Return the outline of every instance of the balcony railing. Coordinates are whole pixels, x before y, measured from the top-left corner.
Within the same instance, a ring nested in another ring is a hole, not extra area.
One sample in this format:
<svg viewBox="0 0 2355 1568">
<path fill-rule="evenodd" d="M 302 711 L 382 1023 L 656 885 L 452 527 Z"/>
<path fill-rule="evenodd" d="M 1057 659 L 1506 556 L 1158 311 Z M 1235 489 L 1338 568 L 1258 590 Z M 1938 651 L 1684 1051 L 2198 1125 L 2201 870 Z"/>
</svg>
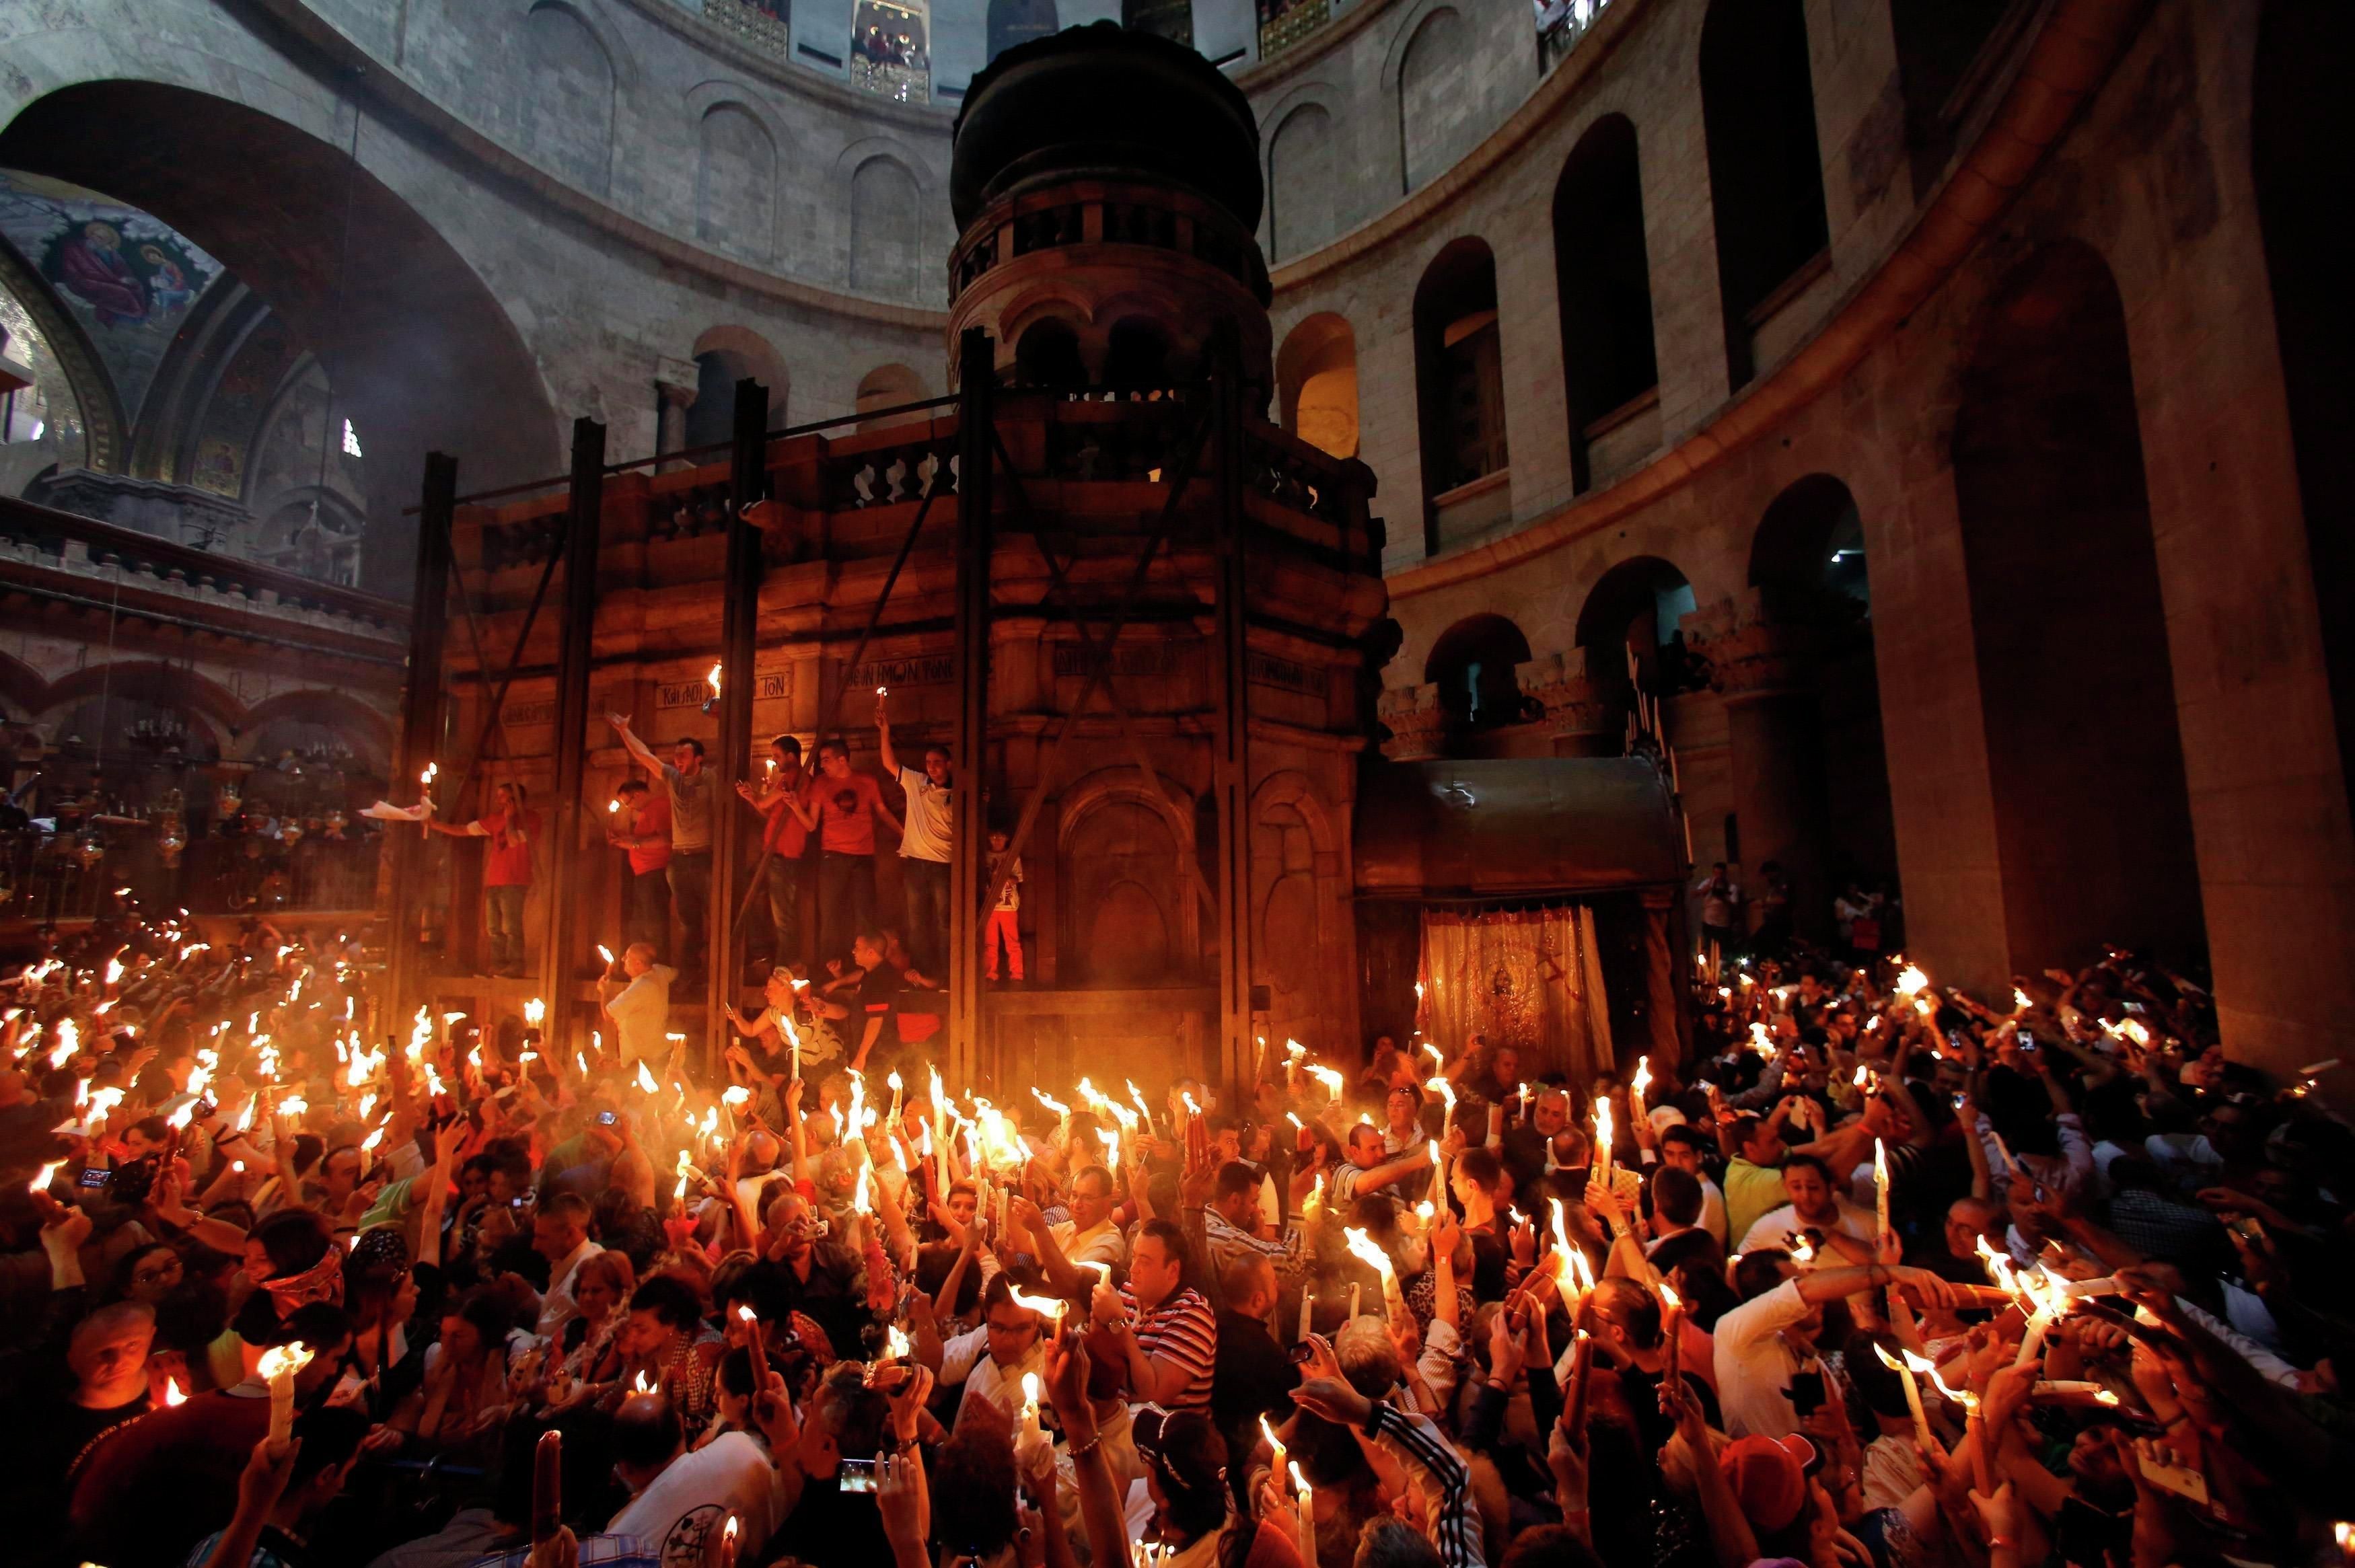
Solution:
<svg viewBox="0 0 2355 1568">
<path fill-rule="evenodd" d="M 758 5 L 750 0 L 704 0 L 702 15 L 707 21 L 722 32 L 781 60 L 789 57 L 790 30 L 782 0 L 768 0 Z"/>
<path fill-rule="evenodd" d="M 1325 26 L 1332 16 L 1331 0 L 1260 0 L 1260 56 L 1263 60 L 1273 58 Z"/>
<path fill-rule="evenodd" d="M 1611 0 L 1545 0 L 1537 16 L 1539 54 L 1540 75 L 1546 75 L 1579 44 L 1598 20 Z"/>
</svg>

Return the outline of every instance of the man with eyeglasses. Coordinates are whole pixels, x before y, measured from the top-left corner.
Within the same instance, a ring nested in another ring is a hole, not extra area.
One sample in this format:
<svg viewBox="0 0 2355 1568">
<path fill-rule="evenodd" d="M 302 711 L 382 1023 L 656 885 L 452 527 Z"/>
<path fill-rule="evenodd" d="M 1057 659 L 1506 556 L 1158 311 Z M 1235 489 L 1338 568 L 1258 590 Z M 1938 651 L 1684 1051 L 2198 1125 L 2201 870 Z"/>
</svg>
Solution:
<svg viewBox="0 0 2355 1568">
<path fill-rule="evenodd" d="M 1001 1272 L 991 1277 L 983 1294 L 983 1326 L 943 1342 L 939 1383 L 945 1386 L 964 1385 L 966 1398 L 989 1398 L 1010 1418 L 1018 1417 L 1024 1402 L 1022 1381 L 1025 1372 L 1046 1376 L 1046 1357 L 1040 1314 L 1015 1302 L 1009 1277 Z"/>
</svg>

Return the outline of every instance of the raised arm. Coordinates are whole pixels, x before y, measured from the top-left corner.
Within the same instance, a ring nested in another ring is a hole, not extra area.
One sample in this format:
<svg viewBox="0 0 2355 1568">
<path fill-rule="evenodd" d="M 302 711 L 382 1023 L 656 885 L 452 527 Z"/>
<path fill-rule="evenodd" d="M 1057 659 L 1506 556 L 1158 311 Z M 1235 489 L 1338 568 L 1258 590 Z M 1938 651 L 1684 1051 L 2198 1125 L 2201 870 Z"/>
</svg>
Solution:
<svg viewBox="0 0 2355 1568">
<path fill-rule="evenodd" d="M 634 732 L 627 716 L 609 712 L 606 716 L 609 726 L 613 727 L 625 749 L 640 765 L 654 772 L 660 773 L 664 765 Z"/>
<path fill-rule="evenodd" d="M 893 746 L 887 709 L 887 693 L 879 689 L 875 703 L 875 719 L 879 740 L 879 759 L 884 773 L 896 780 L 900 773 L 900 766 Z"/>
</svg>

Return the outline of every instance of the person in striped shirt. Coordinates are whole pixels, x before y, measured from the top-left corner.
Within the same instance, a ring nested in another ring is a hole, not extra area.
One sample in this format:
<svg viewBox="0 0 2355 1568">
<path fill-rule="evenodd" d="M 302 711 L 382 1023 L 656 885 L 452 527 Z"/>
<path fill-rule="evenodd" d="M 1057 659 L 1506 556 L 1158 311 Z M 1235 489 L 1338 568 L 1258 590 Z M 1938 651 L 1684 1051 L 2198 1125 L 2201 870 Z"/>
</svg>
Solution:
<svg viewBox="0 0 2355 1568">
<path fill-rule="evenodd" d="M 1202 1294 L 1188 1283 L 1188 1255 L 1184 1230 L 1173 1221 L 1154 1218 L 1140 1225 L 1133 1248 L 1127 1283 L 1115 1294 L 1107 1284 L 1095 1287 L 1092 1311 L 1096 1323 L 1113 1335 L 1118 1357 L 1125 1361 L 1127 1390 L 1133 1404 L 1154 1404 L 1172 1411 L 1209 1411 L 1217 1345 L 1216 1316 Z"/>
</svg>

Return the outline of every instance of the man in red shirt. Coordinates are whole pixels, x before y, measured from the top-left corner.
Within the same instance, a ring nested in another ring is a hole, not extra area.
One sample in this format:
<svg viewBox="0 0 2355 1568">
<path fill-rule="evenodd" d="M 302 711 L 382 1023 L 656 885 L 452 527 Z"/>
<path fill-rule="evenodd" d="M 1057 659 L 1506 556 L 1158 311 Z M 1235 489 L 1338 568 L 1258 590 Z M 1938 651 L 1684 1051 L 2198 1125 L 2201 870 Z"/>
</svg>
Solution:
<svg viewBox="0 0 2355 1568">
<path fill-rule="evenodd" d="M 819 880 L 821 930 L 818 952 L 826 957 L 847 957 L 855 937 L 873 925 L 876 904 L 874 857 L 877 850 L 875 822 L 883 821 L 897 835 L 902 829 L 883 802 L 879 787 L 872 776 L 853 772 L 846 745 L 828 739 L 819 748 L 819 776 L 814 782 L 815 821 L 804 821 L 819 831 L 821 852 Z"/>
<path fill-rule="evenodd" d="M 644 941 L 659 956 L 667 946 L 669 897 L 666 871 L 671 856 L 669 802 L 666 792 L 653 792 L 643 779 L 630 779 L 616 788 L 617 810 L 610 813 L 613 823 L 607 835 L 609 844 L 626 853 L 628 873 L 623 899 L 623 947 Z"/>
<path fill-rule="evenodd" d="M 541 814 L 526 809 L 524 786 L 511 781 L 496 786 L 494 813 L 457 826 L 430 821 L 432 830 L 451 836 L 488 838 L 484 863 L 485 927 L 490 948 L 490 973 L 517 979 L 524 973 L 523 907 L 532 879 L 533 843 L 542 829 Z"/>
<path fill-rule="evenodd" d="M 775 736 L 763 785 L 759 789 L 741 780 L 736 786 L 739 795 L 765 818 L 764 838 L 767 858 L 763 877 L 772 921 L 770 956 L 755 959 L 753 968 L 764 972 L 775 966 L 806 963 L 801 923 L 802 864 L 809 835 L 811 780 L 803 768 L 803 747 L 798 738 L 789 734 Z"/>
</svg>

